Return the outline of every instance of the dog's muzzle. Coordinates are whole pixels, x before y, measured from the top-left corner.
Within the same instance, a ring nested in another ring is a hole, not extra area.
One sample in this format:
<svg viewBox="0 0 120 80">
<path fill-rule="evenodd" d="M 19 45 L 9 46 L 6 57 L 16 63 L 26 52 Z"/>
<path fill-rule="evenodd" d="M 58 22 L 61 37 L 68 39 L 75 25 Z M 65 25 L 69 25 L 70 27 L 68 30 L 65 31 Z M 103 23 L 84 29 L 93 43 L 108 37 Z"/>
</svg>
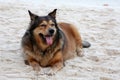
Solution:
<svg viewBox="0 0 120 80">
<path fill-rule="evenodd" d="M 52 45 L 53 41 L 53 36 L 55 32 L 55 30 L 50 28 L 49 30 L 48 28 L 48 34 L 46 35 L 41 34 L 40 32 L 39 36 L 40 34 L 40 38 L 41 36 L 44 41 L 45 39 L 45 41 L 48 45 Z"/>
<path fill-rule="evenodd" d="M 50 28 L 48 31 L 51 36 L 53 35 L 55 31 L 53 31 L 55 30 Z"/>
</svg>

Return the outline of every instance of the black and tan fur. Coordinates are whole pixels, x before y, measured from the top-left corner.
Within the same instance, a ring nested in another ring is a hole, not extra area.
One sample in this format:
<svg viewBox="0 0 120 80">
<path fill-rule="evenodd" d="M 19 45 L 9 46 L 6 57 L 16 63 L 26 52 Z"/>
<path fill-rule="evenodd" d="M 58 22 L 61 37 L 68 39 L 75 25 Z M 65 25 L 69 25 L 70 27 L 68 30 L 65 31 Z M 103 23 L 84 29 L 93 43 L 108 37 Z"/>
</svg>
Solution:
<svg viewBox="0 0 120 80">
<path fill-rule="evenodd" d="M 34 70 L 40 70 L 40 67 L 48 67 L 48 66 L 52 67 L 52 69 L 53 73 L 54 73 L 61 69 L 64 65 L 64 61 L 73 57 L 77 55 L 81 56 L 82 55 L 81 50 L 84 47 L 89 47 L 90 45 L 87 41 L 84 45 L 82 42 L 80 35 L 78 31 L 75 27 L 74 25 L 67 23 L 57 23 L 56 18 L 56 10 L 58 9 L 55 9 L 55 10 L 51 12 L 46 16 L 39 16 L 28 11 L 30 16 L 31 21 L 30 24 L 29 28 L 27 30 L 22 39 L 22 46 L 24 53 L 23 53 L 25 57 L 25 63 L 30 65 L 32 66 Z"/>
</svg>

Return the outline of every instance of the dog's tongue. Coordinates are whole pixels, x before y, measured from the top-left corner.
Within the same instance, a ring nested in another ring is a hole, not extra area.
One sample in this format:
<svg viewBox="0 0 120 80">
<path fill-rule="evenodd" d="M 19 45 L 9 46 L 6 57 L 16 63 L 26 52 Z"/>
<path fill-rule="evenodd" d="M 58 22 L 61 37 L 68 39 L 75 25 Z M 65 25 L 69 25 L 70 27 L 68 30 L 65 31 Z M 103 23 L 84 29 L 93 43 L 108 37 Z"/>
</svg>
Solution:
<svg viewBox="0 0 120 80">
<path fill-rule="evenodd" d="M 48 45 L 51 45 L 53 41 L 52 38 L 53 37 L 46 37 L 46 41 Z"/>
</svg>

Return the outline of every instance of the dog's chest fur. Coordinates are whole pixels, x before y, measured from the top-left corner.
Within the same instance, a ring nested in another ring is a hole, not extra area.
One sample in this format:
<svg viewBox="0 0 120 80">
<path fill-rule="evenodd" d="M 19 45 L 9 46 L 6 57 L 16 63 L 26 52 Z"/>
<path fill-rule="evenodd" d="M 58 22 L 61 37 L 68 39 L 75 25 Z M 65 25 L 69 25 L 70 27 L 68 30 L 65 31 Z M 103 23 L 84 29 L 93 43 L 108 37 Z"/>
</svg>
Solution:
<svg viewBox="0 0 120 80">
<path fill-rule="evenodd" d="M 37 46 L 33 46 L 34 54 L 33 54 L 35 58 L 40 64 L 42 66 L 49 66 L 51 61 L 51 59 L 53 59 L 55 54 L 60 51 L 62 50 L 63 42 L 64 41 L 60 39 L 58 42 L 59 43 L 52 43 L 54 44 L 50 46 L 43 51 L 38 48 Z M 38 44 L 39 44 L 39 43 L 38 42 Z"/>
</svg>

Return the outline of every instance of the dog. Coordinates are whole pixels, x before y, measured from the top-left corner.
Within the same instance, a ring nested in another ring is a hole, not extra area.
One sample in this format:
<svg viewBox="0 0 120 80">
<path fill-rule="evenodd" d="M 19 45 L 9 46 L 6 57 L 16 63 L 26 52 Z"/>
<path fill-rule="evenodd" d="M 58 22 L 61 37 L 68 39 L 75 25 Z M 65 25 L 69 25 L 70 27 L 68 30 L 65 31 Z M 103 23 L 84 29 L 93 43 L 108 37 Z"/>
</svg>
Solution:
<svg viewBox="0 0 120 80">
<path fill-rule="evenodd" d="M 22 47 L 25 60 L 25 64 L 32 66 L 34 70 L 39 71 L 41 67 L 51 67 L 52 71 L 50 71 L 50 74 L 54 74 L 65 66 L 64 65 L 65 60 L 67 60 L 74 57 L 74 56 L 79 55 L 77 56 L 81 56 L 84 54 L 80 51 L 82 51 L 82 48 L 86 48 L 90 47 L 91 44 L 90 43 L 86 41 L 82 41 L 81 37 L 78 31 L 75 27 L 74 25 L 68 23 L 60 22 L 62 23 L 57 23 L 56 18 L 56 13 L 57 9 L 55 9 L 46 16 L 39 16 L 33 13 L 29 10 L 28 10 L 30 17 L 31 21 L 29 26 L 24 35 L 22 38 Z"/>
</svg>

